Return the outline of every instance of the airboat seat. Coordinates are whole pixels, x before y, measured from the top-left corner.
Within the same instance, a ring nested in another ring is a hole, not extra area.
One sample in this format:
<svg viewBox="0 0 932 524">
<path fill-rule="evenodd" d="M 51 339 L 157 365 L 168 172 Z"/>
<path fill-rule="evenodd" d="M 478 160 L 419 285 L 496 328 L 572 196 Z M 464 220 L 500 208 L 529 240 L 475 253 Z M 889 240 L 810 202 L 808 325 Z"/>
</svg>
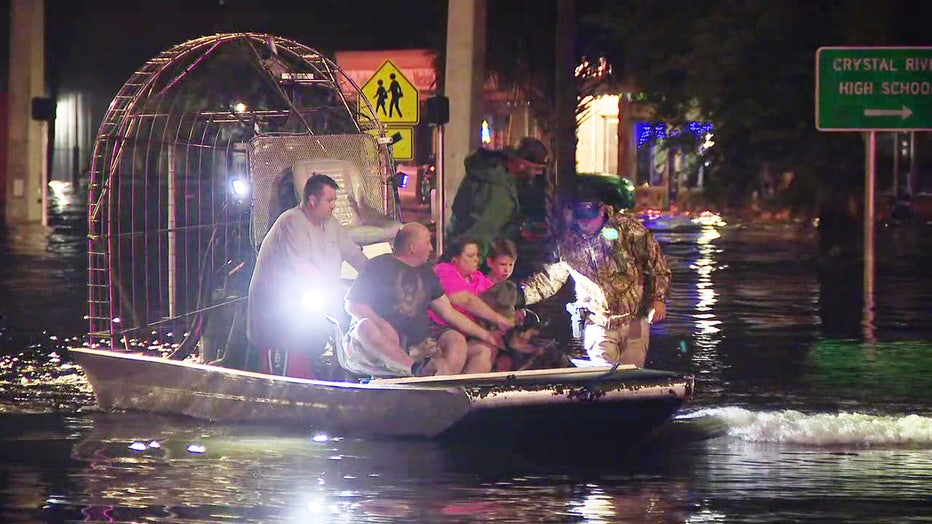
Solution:
<svg viewBox="0 0 932 524">
<path fill-rule="evenodd" d="M 354 164 L 349 161 L 331 158 L 315 158 L 296 161 L 292 167 L 294 187 L 299 202 L 301 200 L 304 187 L 310 176 L 316 173 L 327 175 L 334 179 L 340 187 L 337 193 L 337 201 L 334 215 L 342 224 L 348 228 L 352 239 L 357 245 L 366 246 L 391 241 L 402 224 L 384 216 L 369 203 L 361 186 L 362 177 Z"/>
<path fill-rule="evenodd" d="M 326 174 L 338 182 L 337 203 L 334 215 L 342 224 L 350 229 L 353 240 L 362 247 L 392 239 L 402 224 L 389 218 L 395 206 L 395 202 L 383 200 L 385 187 L 381 174 L 383 169 L 377 143 L 373 137 L 364 133 L 326 135 L 280 135 L 258 136 L 250 140 L 249 171 L 253 194 L 250 232 L 254 246 L 258 249 L 269 228 L 280 213 L 300 201 L 306 181 L 313 173 Z"/>
</svg>

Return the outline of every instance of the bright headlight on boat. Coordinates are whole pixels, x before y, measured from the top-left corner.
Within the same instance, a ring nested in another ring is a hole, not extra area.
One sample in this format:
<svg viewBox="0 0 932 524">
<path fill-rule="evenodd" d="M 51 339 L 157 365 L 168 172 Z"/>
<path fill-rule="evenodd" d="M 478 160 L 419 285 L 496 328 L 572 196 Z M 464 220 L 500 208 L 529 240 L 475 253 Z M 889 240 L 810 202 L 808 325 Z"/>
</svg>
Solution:
<svg viewBox="0 0 932 524">
<path fill-rule="evenodd" d="M 242 178 L 234 178 L 231 182 L 230 188 L 232 193 L 234 197 L 240 199 L 244 198 L 248 196 L 250 192 L 250 187 L 248 181 Z"/>
<path fill-rule="evenodd" d="M 307 310 L 317 312 L 324 310 L 329 298 L 326 293 L 318 289 L 308 289 L 303 292 L 301 296 L 301 302 L 303 307 Z"/>
</svg>

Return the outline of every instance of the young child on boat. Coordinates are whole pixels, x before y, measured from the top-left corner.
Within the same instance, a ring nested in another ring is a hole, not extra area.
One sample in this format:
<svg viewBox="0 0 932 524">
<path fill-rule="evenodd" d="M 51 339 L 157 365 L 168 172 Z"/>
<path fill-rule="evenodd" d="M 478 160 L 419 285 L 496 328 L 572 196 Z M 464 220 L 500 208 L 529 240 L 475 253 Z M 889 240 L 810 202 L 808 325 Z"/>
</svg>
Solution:
<svg viewBox="0 0 932 524">
<path fill-rule="evenodd" d="M 480 295 L 489 305 L 507 315 L 514 315 L 516 326 L 505 335 L 506 350 L 498 352 L 492 368 L 496 371 L 507 371 L 527 369 L 538 367 L 561 367 L 563 359 L 558 355 L 550 355 L 554 346 L 554 341 L 542 341 L 539 337 L 545 324 L 535 312 L 524 309 L 519 301 L 522 293 L 518 293 L 517 286 L 511 278 L 516 264 L 518 255 L 515 243 L 508 239 L 500 238 L 491 241 L 485 265 L 488 269 L 487 278 L 496 285 Z"/>
<path fill-rule="evenodd" d="M 488 269 L 487 277 L 494 283 L 504 282 L 510 278 L 513 272 L 517 258 L 517 251 L 515 243 L 508 239 L 503 238 L 499 238 L 492 241 L 489 246 L 486 262 Z"/>
<path fill-rule="evenodd" d="M 497 312 L 514 321 L 514 327 L 506 332 L 506 348 L 495 353 L 493 367 L 494 371 L 512 371 L 534 363 L 530 361 L 540 350 L 530 342 L 533 338 L 539 335 L 541 322 L 532 312 L 529 320 L 526 312 L 518 303 L 519 294 L 515 283 L 510 279 L 514 270 L 518 255 L 515 243 L 507 238 L 496 238 L 489 244 L 485 265 L 488 269 L 486 275 L 487 283 L 484 289 L 477 293 L 482 300 Z"/>
</svg>

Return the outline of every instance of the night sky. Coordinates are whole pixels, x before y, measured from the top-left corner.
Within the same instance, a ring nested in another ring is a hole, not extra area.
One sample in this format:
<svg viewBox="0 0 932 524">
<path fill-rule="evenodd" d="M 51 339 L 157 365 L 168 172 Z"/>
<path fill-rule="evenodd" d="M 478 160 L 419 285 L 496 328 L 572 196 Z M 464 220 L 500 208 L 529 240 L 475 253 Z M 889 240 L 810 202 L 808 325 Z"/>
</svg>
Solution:
<svg viewBox="0 0 932 524">
<path fill-rule="evenodd" d="M 47 64 L 51 85 L 58 85 L 63 90 L 92 88 L 111 91 L 111 96 L 137 67 L 163 50 L 193 38 L 220 32 L 245 31 L 270 33 L 291 38 L 327 54 L 341 50 L 412 48 L 427 48 L 442 45 L 445 25 L 446 2 L 441 0 L 410 0 L 403 2 L 332 0 L 285 1 L 280 0 L 46 0 L 47 20 Z M 0 10 L 7 25 L 9 0 L 0 0 Z M 6 34 L 7 26 L 0 26 L 0 34 Z"/>
</svg>

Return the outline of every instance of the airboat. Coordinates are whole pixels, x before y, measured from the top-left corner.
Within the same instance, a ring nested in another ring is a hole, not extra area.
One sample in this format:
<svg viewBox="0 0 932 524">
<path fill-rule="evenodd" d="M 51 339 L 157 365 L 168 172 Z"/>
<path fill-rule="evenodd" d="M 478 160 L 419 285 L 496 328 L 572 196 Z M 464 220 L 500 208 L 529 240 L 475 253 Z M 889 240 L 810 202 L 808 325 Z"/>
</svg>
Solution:
<svg viewBox="0 0 932 524">
<path fill-rule="evenodd" d="M 505 431 L 619 426 L 650 428 L 668 419 L 692 396 L 692 376 L 623 366 L 537 370 L 457 376 L 352 381 L 299 379 L 251 372 L 245 362 L 235 362 L 229 357 L 247 344 L 243 327 L 246 294 L 258 247 L 276 216 L 296 203 L 303 181 L 313 173 L 325 173 L 340 183 L 334 215 L 351 230 L 364 251 L 383 242 L 381 226 L 359 212 L 362 207 L 388 220 L 401 220 L 390 137 L 358 85 L 326 56 L 293 40 L 259 33 L 232 33 L 201 37 L 168 49 L 141 66 L 116 94 L 98 130 L 90 172 L 88 211 L 88 334 L 85 345 L 69 350 L 83 370 L 102 409 L 135 410 L 225 422 L 293 424 L 354 434 L 431 437 L 493 426 Z"/>
</svg>

